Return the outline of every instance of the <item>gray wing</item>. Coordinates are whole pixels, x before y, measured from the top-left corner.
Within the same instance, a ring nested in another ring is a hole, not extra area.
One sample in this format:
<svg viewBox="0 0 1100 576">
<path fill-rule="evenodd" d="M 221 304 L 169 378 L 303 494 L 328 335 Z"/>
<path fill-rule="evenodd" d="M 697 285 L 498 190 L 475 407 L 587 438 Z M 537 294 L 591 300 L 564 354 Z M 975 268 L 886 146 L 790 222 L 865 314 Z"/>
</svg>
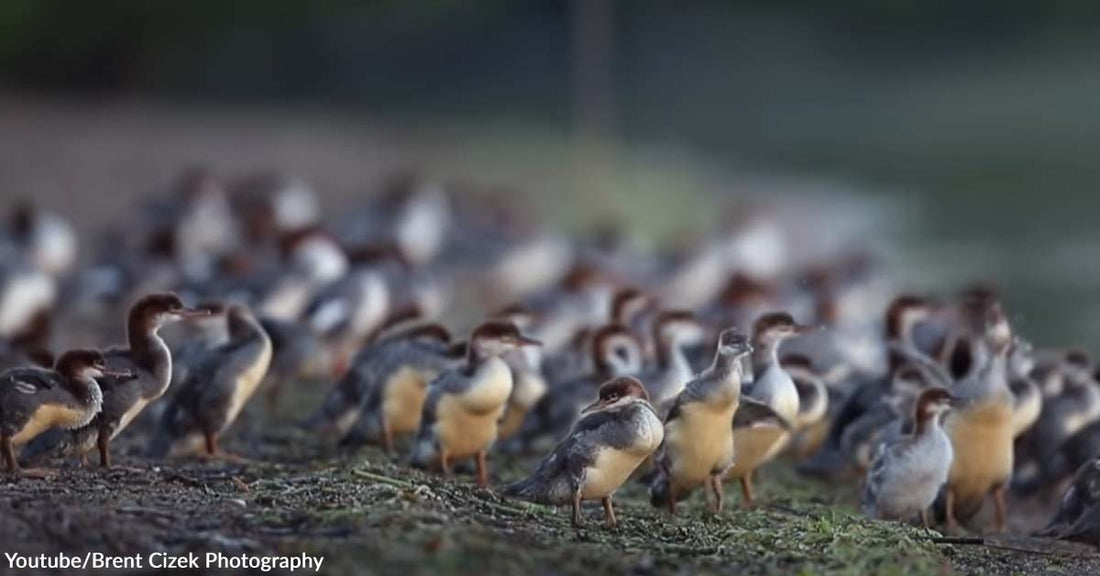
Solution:
<svg viewBox="0 0 1100 576">
<path fill-rule="evenodd" d="M 9 369 L 0 376 L 0 387 L 3 387 L 4 392 L 16 392 L 26 395 L 34 395 L 46 390 L 57 388 L 62 385 L 60 374 L 50 370 L 39 369 L 31 367 Z"/>
<path fill-rule="evenodd" d="M 621 448 L 632 444 L 634 433 L 629 417 L 621 413 L 603 411 L 587 414 L 577 422 L 569 433 L 540 464 L 533 474 L 524 480 L 505 487 L 504 494 L 537 502 L 556 504 L 567 503 L 583 481 L 585 469 L 593 464 L 600 448 L 607 446 Z"/>
<path fill-rule="evenodd" d="M 423 408 L 421 424 L 421 435 L 435 424 L 436 417 L 436 410 L 439 403 L 445 395 L 460 394 L 470 386 L 470 378 L 458 370 L 450 370 L 441 374 L 429 384 L 428 392 Z"/>
<path fill-rule="evenodd" d="M 768 405 L 742 394 L 740 404 L 734 416 L 732 423 L 733 429 L 749 428 L 760 426 L 773 426 L 790 430 L 790 425 Z"/>
</svg>

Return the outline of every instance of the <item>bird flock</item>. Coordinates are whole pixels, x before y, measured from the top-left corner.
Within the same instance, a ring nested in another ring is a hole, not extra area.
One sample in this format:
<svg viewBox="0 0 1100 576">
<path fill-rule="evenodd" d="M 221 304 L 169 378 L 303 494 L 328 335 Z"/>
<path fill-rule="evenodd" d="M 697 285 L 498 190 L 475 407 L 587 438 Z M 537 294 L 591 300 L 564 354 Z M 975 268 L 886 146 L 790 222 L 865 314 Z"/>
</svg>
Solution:
<svg viewBox="0 0 1100 576">
<path fill-rule="evenodd" d="M 441 184 L 411 172 L 394 174 L 358 205 L 325 219 L 313 188 L 300 179 L 265 173 L 229 177 L 193 167 L 93 237 L 82 239 L 62 217 L 19 202 L 0 241 L 0 451 L 10 474 L 53 476 L 56 458 L 98 456 L 101 466 L 111 466 L 111 441 L 126 432 L 147 440 L 141 458 L 233 457 L 218 444 L 254 396 L 275 407 L 290 388 L 327 386 L 319 405 L 301 409 L 293 424 L 345 447 L 375 444 L 408 465 L 450 474 L 472 463 L 479 486 L 494 490 L 490 460 L 495 453 L 538 455 L 542 460 L 524 480 L 494 487 L 506 496 L 572 508 L 574 524 L 583 524 L 582 501 L 600 500 L 607 523 L 616 524 L 613 496 L 628 481 L 645 485 L 652 505 L 672 514 L 697 491 L 711 513 L 723 510 L 727 481 L 739 485 L 741 506 L 757 506 L 756 472 L 779 458 L 793 461 L 800 474 L 850 487 L 869 516 L 954 530 L 1005 530 L 1017 502 L 1056 500 L 1043 534 L 1100 543 L 1100 385 L 1092 356 L 1079 349 L 1035 350 L 1013 326 L 997 287 L 982 281 L 935 296 L 899 291 L 874 255 L 848 247 L 807 251 L 790 240 L 802 226 L 758 205 L 734 204 L 728 224 L 674 246 L 653 247 L 613 225 L 575 236 L 554 230 L 514 194 Z"/>
</svg>

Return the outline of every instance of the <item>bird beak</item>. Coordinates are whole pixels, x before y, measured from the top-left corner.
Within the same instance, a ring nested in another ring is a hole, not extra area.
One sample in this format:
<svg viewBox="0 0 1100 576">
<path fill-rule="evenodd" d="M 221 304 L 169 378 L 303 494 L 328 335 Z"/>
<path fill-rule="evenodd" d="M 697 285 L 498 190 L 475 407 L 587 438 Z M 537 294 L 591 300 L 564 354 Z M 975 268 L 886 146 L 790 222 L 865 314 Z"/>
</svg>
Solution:
<svg viewBox="0 0 1100 576">
<path fill-rule="evenodd" d="M 120 379 L 125 380 L 130 380 L 136 377 L 135 373 L 129 370 L 118 370 L 104 369 L 100 371 L 104 377 L 111 377 Z"/>
<path fill-rule="evenodd" d="M 583 415 L 598 409 L 604 405 L 604 403 L 602 400 L 598 400 L 585 407 L 580 411 L 580 414 Z"/>
<path fill-rule="evenodd" d="M 805 334 L 814 331 L 818 329 L 818 326 L 806 325 L 794 325 L 794 334 L 799 335 Z"/>
<path fill-rule="evenodd" d="M 524 335 L 520 335 L 517 340 L 517 343 L 521 346 L 542 346 L 542 342 L 540 340 Z"/>
<path fill-rule="evenodd" d="M 206 309 L 184 309 L 178 313 L 181 318 L 186 319 L 200 318 L 207 317 L 211 315 L 211 311 Z"/>
</svg>

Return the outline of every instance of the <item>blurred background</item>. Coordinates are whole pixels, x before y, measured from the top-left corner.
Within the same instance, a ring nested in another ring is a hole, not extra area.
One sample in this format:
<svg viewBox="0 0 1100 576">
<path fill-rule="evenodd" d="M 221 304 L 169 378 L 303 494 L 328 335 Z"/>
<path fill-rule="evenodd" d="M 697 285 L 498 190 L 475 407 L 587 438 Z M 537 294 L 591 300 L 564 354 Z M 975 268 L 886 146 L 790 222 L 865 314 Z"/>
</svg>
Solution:
<svg viewBox="0 0 1100 576">
<path fill-rule="evenodd" d="M 866 1 L 720 1 L 680 3 L 600 0 L 506 2 L 291 0 L 75 3 L 52 0 L 1 0 L 0 5 L 0 195 L 7 205 L 26 196 L 75 220 L 82 231 L 125 218 L 136 197 L 164 188 L 183 166 L 200 161 L 222 171 L 277 167 L 313 181 L 329 211 L 371 191 L 389 169 L 412 166 L 443 177 L 516 188 L 564 226 L 582 226 L 613 216 L 656 238 L 672 238 L 715 218 L 709 204 L 726 195 L 809 196 L 828 204 L 853 206 L 866 224 L 859 241 L 886 258 L 905 286 L 946 291 L 977 277 L 1001 282 L 1015 320 L 1037 343 L 1100 345 L 1100 232 L 1097 228 L 1100 137 L 1100 4 L 1081 0 L 976 2 Z"/>
</svg>

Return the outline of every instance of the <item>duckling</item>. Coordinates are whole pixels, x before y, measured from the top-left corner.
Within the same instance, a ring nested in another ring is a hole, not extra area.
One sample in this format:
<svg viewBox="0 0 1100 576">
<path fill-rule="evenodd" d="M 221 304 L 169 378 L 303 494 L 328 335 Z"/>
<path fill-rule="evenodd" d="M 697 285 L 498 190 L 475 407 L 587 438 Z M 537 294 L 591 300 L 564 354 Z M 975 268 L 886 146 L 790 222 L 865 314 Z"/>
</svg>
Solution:
<svg viewBox="0 0 1100 576">
<path fill-rule="evenodd" d="M 643 358 L 642 345 L 636 334 L 627 327 L 613 324 L 604 326 L 595 331 L 591 339 L 589 351 L 593 372 L 562 382 L 553 382 L 549 391 L 528 414 L 520 434 L 521 443 L 527 447 L 549 436 L 556 440 L 576 421 L 578 411 L 584 404 L 584 398 L 589 398 L 598 388 L 600 383 L 619 376 L 638 374 L 642 370 Z"/>
<path fill-rule="evenodd" d="M 880 445 L 865 480 L 861 503 L 866 515 L 881 519 L 904 520 L 919 515 L 925 529 L 929 524 L 928 510 L 947 479 L 953 458 L 952 444 L 940 424 L 940 416 L 949 409 L 953 397 L 947 389 L 937 387 L 923 391 L 917 400 L 913 417 L 915 424 L 913 432 Z"/>
<path fill-rule="evenodd" d="M 122 378 L 133 377 L 130 372 L 109 370 L 101 353 L 93 350 L 76 350 L 63 353 L 54 369 L 27 367 L 12 368 L 0 374 L 0 447 L 9 473 L 19 474 L 19 466 L 14 453 L 14 446 L 22 446 L 48 429 L 57 428 L 73 429 L 86 425 L 100 411 L 103 401 L 102 391 L 95 379 L 107 376 Z"/>
<path fill-rule="evenodd" d="M 475 457 L 477 469 L 477 486 L 488 487 L 488 469 L 485 463 L 485 454 L 496 440 L 499 420 L 503 415 L 513 385 L 511 371 L 499 356 L 518 346 L 539 346 L 539 341 L 521 333 L 512 322 L 491 321 L 478 325 L 471 336 L 463 365 L 440 374 L 429 386 L 410 463 L 421 468 L 438 461 L 444 475 L 451 475 L 451 463 L 457 459 Z"/>
<path fill-rule="evenodd" d="M 381 327 L 388 316 L 391 305 L 391 296 L 389 288 L 380 273 L 369 268 L 357 268 L 345 276 L 323 287 L 318 291 L 305 311 L 305 318 L 318 336 L 330 342 L 335 352 L 335 374 L 342 375 L 355 350 L 361 346 L 373 332 Z"/>
<path fill-rule="evenodd" d="M 476 328 L 469 339 L 467 356 L 463 366 L 444 372 L 430 383 L 411 460 L 413 466 L 424 467 L 437 460 L 444 474 L 450 475 L 453 460 L 476 457 L 478 486 L 487 487 L 489 482 L 485 455 L 497 437 L 499 420 L 502 415 L 513 386 L 511 371 L 500 357 L 506 351 L 520 346 L 540 345 L 539 341 L 522 334 L 511 322 L 489 321 Z"/>
<path fill-rule="evenodd" d="M 416 433 L 419 428 L 429 385 L 437 376 L 461 363 L 464 346 L 452 344 L 450 332 L 440 324 L 428 323 L 412 326 L 390 334 L 362 351 L 356 358 L 350 370 L 330 395 L 322 409 L 326 420 L 344 435 L 339 443 L 345 447 L 379 442 L 387 453 L 394 452 L 395 438 Z"/>
<path fill-rule="evenodd" d="M 442 373 L 460 364 L 465 350 L 465 344 L 451 344 L 451 333 L 440 324 L 427 323 L 412 326 L 387 336 L 385 340 L 357 358 L 348 377 L 352 380 L 340 385 L 342 390 L 350 390 L 350 398 L 362 398 L 355 405 L 357 416 L 352 427 L 339 443 L 343 446 L 351 446 L 380 441 L 386 453 L 393 453 L 395 437 L 416 433 L 419 429 L 425 400 L 428 396 L 428 385 Z"/>
<path fill-rule="evenodd" d="M 788 313 L 774 312 L 761 317 L 754 323 L 752 343 L 752 363 L 754 378 L 749 387 L 743 387 L 740 410 L 751 404 L 760 404 L 776 414 L 783 421 L 783 426 L 765 426 L 755 425 L 734 427 L 734 437 L 736 460 L 726 478 L 740 480 L 745 506 L 755 505 L 752 484 L 752 476 L 755 470 L 775 457 L 787 444 L 798 417 L 800 406 L 798 391 L 791 377 L 778 361 L 778 350 L 784 340 L 808 332 L 812 327 L 797 324 Z"/>
<path fill-rule="evenodd" d="M 265 377 L 272 358 L 272 341 L 258 321 L 246 307 L 232 304 L 226 311 L 229 341 L 209 352 L 203 361 L 194 367 L 171 400 L 161 419 L 160 424 L 149 446 L 148 455 L 154 458 L 190 454 L 203 445 L 208 456 L 218 456 L 218 437 L 230 427 Z"/>
<path fill-rule="evenodd" d="M 513 373 L 513 389 L 504 415 L 500 423 L 499 438 L 503 440 L 513 437 L 519 432 L 527 415 L 548 392 L 549 385 L 541 370 L 542 360 L 541 347 L 527 346 L 505 352 L 502 358 Z M 510 321 L 526 333 L 534 322 L 533 315 L 522 308 L 514 307 L 497 315 L 500 319 Z"/>
<path fill-rule="evenodd" d="M 207 311 L 187 309 L 176 294 L 159 293 L 144 296 L 131 307 L 127 320 L 128 347 L 108 349 L 103 355 L 109 367 L 115 371 L 129 370 L 135 378 L 122 379 L 117 376 L 106 375 L 98 379 L 103 395 L 102 410 L 88 423 L 75 429 L 69 434 L 58 434 L 56 430 L 40 436 L 28 444 L 23 454 L 24 459 L 34 459 L 54 455 L 75 454 L 79 456 L 98 448 L 101 465 L 109 468 L 111 464 L 109 444 L 147 405 L 163 395 L 171 383 L 172 361 L 168 347 L 159 335 L 160 328 L 169 323 L 192 318 L 209 316 Z"/>
<path fill-rule="evenodd" d="M 1087 543 L 1096 546 L 1100 546 L 1100 457 L 1094 457 L 1080 466 L 1073 482 L 1062 497 L 1058 511 L 1047 526 L 1041 531 L 1039 535 Z"/>
<path fill-rule="evenodd" d="M 713 511 L 720 512 L 723 505 L 722 477 L 733 464 L 735 456 L 733 430 L 730 424 L 739 405 L 742 373 L 741 359 L 753 350 L 747 338 L 735 329 L 726 329 L 720 335 L 713 362 L 709 367 L 689 382 L 674 399 L 664 423 L 665 440 L 656 458 L 659 472 L 650 485 L 650 501 L 655 506 L 666 506 L 674 515 L 677 501 L 698 486 L 706 484 L 714 494 Z"/>
<path fill-rule="evenodd" d="M 830 389 L 822 376 L 815 371 L 812 361 L 806 356 L 794 354 L 785 354 L 779 363 L 787 371 L 795 385 L 799 395 L 799 414 L 794 426 L 796 434 L 792 441 L 793 452 L 799 457 L 804 457 L 815 452 L 824 440 L 828 430 L 828 421 L 826 417 L 830 408 L 830 400 L 837 399 L 837 394 Z"/>
<path fill-rule="evenodd" d="M 1034 365 L 1034 361 L 1031 344 L 1019 338 L 1014 338 L 1013 343 L 1008 353 L 1008 363 L 1009 385 L 1015 399 L 1013 413 L 1013 436 L 1018 439 L 1037 422 L 1041 414 L 1043 403 L 1043 396 L 1038 384 L 1031 375 Z"/>
<path fill-rule="evenodd" d="M 694 371 L 685 354 L 684 347 L 698 343 L 703 340 L 703 326 L 693 313 L 685 311 L 669 310 L 660 313 L 653 324 L 652 334 L 656 357 L 655 370 L 641 375 L 641 379 L 647 385 L 655 406 L 662 412 L 667 411 L 668 404 L 672 402 L 694 376 Z"/>
<path fill-rule="evenodd" d="M 582 526 L 581 501 L 591 499 L 600 499 L 603 505 L 607 524 L 613 527 L 616 523 L 612 497 L 638 466 L 655 452 L 664 438 L 664 431 L 642 383 L 631 377 L 619 377 L 606 382 L 600 387 L 597 401 L 582 410 L 582 417 L 574 425 L 569 433 L 540 464 L 531 477 L 503 488 L 504 495 L 541 503 L 559 505 L 567 503 L 572 504 L 572 521 L 575 526 Z"/>
<path fill-rule="evenodd" d="M 967 520 L 979 511 L 987 495 L 992 495 L 995 507 L 994 530 L 1002 531 L 1005 523 L 1005 489 L 1013 471 L 1013 410 L 1015 400 L 1007 382 L 1007 354 L 1011 341 L 1011 332 L 999 302 L 987 302 L 984 313 L 985 321 L 984 340 L 977 348 L 987 348 L 989 352 L 981 352 L 979 356 L 987 359 L 984 364 L 955 385 L 953 393 L 961 400 L 956 409 L 949 413 L 945 422 L 945 428 L 952 442 L 955 456 L 944 492 L 947 529 L 956 530 L 958 520 Z"/>
<path fill-rule="evenodd" d="M 326 368 L 328 364 L 321 341 L 316 336 L 308 327 L 301 323 L 261 317 L 259 322 L 272 341 L 273 355 L 268 372 L 265 394 L 269 413 L 276 413 L 283 390 L 290 384 L 303 380 L 318 379 L 327 375 Z"/>
<path fill-rule="evenodd" d="M 883 398 L 887 396 L 893 384 L 893 375 L 904 365 L 911 362 L 911 355 L 921 355 L 914 340 L 915 329 L 930 316 L 934 309 L 932 302 L 922 297 L 905 294 L 895 298 L 886 310 L 883 324 L 885 328 L 884 340 L 888 347 L 888 363 L 887 372 L 878 377 L 862 381 L 843 399 L 829 427 L 829 432 L 823 445 L 813 457 L 799 466 L 799 472 L 825 478 L 843 477 L 852 472 L 856 454 L 850 450 L 855 444 L 848 441 L 855 433 L 854 424 L 865 425 L 868 417 L 885 414 L 888 420 L 893 417 L 890 408 L 883 404 Z"/>
</svg>

